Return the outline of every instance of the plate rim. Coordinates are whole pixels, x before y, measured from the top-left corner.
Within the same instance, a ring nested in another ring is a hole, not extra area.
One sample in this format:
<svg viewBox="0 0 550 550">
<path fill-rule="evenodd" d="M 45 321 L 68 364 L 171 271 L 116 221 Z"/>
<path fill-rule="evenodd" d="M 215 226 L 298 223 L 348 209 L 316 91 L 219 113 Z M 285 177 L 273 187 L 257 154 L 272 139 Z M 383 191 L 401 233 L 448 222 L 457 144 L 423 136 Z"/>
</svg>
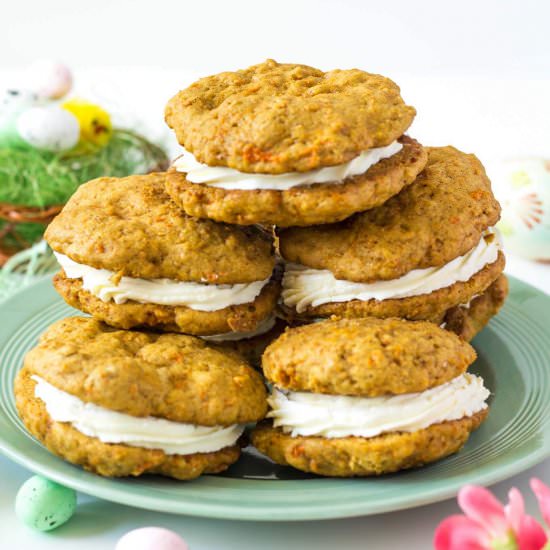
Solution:
<svg viewBox="0 0 550 550">
<path fill-rule="evenodd" d="M 16 445 L 9 442 L 0 433 L 0 452 L 9 459 L 35 473 L 45 476 L 66 486 L 101 499 L 143 509 L 181 515 L 231 520 L 275 522 L 288 521 L 311 521 L 357 517 L 413 508 L 441 501 L 452 497 L 465 482 L 462 475 L 456 480 L 449 480 L 445 488 L 435 487 L 418 496 L 414 496 L 402 501 L 396 496 L 386 498 L 381 504 L 366 500 L 363 505 L 358 505 L 357 500 L 335 502 L 329 507 L 304 509 L 304 505 L 298 508 L 287 506 L 282 510 L 280 505 L 264 503 L 257 507 L 236 507 L 231 504 L 168 499 L 143 494 L 137 495 L 117 487 L 109 487 L 72 476 L 49 465 L 42 464 L 40 460 L 18 450 Z M 550 456 L 550 439 L 535 450 L 511 461 L 506 462 L 494 470 L 484 471 L 478 475 L 472 474 L 472 482 L 482 485 L 491 485 L 513 476 L 534 466 Z M 507 275 L 516 292 L 521 289 L 529 291 L 535 296 L 543 297 L 550 305 L 550 297 L 541 290 L 523 281 Z M 16 302 L 20 297 L 51 278 L 51 275 L 45 275 L 32 284 L 18 291 L 5 300 L 0 302 L 2 308 L 11 302 Z M 249 482 L 268 485 L 275 482 L 274 480 L 245 480 Z M 323 477 L 310 480 L 294 480 L 293 483 L 323 482 Z M 338 481 L 362 483 L 360 478 L 356 480 L 331 478 Z M 13 332 L 8 329 L 6 342 Z M 542 325 L 541 318 L 535 318 L 537 324 Z M 41 445 L 38 441 L 34 440 L 36 444 Z"/>
</svg>

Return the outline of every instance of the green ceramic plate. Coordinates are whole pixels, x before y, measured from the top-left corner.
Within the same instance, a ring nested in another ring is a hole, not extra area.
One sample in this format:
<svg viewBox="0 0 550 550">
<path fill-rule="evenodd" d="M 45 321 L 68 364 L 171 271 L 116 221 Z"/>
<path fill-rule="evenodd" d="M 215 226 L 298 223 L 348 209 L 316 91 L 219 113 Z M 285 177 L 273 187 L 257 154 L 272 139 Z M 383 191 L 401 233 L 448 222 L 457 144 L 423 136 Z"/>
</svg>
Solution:
<svg viewBox="0 0 550 550">
<path fill-rule="evenodd" d="M 191 482 L 182 482 L 151 476 L 135 479 L 107 479 L 88 473 L 53 456 L 27 434 L 16 413 L 12 391 L 12 382 L 26 351 L 34 345 L 39 334 L 54 320 L 77 313 L 58 298 L 48 280 L 40 281 L 0 305 L 0 450 L 29 469 L 71 487 L 101 498 L 148 509 L 190 515 L 247 520 L 300 520 L 334 518 L 371 514 L 421 505 L 450 497 L 465 483 L 491 484 L 513 475 L 541 461 L 550 454 L 550 297 L 523 283 L 512 279 L 510 297 L 502 311 L 474 341 L 479 357 L 472 370 L 483 376 L 493 393 L 490 416 L 459 454 L 422 469 L 374 479 L 343 480 L 318 478 L 280 467 L 250 452 L 224 475 L 206 476 Z"/>
</svg>

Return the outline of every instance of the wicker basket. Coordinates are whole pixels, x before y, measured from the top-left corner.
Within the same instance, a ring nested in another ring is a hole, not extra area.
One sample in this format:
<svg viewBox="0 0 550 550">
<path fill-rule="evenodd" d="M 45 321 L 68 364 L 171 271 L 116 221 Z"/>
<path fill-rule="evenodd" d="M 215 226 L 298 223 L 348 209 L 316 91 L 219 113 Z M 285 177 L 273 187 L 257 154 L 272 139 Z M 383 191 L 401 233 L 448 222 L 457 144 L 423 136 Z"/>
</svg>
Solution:
<svg viewBox="0 0 550 550">
<path fill-rule="evenodd" d="M 31 222 L 35 223 L 39 223 L 47 226 L 62 209 L 64 205 L 54 205 L 44 208 L 22 206 L 5 203 L 0 203 L 0 220 L 7 222 L 0 230 L 0 266 L 4 265 L 9 258 L 18 252 L 33 245 L 34 243 L 26 241 L 15 230 L 18 224 Z M 8 245 L 6 242 L 6 238 L 11 236 L 18 246 Z"/>
</svg>

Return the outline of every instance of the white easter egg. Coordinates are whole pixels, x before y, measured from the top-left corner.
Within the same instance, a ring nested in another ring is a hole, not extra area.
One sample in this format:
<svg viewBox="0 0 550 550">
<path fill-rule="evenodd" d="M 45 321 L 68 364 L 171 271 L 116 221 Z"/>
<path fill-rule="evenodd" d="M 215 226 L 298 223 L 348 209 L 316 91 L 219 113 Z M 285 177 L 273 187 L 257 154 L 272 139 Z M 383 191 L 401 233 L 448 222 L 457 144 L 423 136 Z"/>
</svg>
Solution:
<svg viewBox="0 0 550 550">
<path fill-rule="evenodd" d="M 44 150 L 54 152 L 58 152 L 70 149 L 78 143 L 80 134 L 80 129 L 78 121 L 75 116 L 60 107 L 55 105 L 41 107 L 33 107 L 23 112 L 17 120 L 16 124 L 17 130 L 20 136 L 25 142 L 39 150 Z"/>
<path fill-rule="evenodd" d="M 40 96 L 52 99 L 58 99 L 66 95 L 71 89 L 73 80 L 71 71 L 66 65 L 52 60 L 42 60 L 36 62 L 29 67 L 27 77 L 27 84 L 29 88 Z"/>
</svg>

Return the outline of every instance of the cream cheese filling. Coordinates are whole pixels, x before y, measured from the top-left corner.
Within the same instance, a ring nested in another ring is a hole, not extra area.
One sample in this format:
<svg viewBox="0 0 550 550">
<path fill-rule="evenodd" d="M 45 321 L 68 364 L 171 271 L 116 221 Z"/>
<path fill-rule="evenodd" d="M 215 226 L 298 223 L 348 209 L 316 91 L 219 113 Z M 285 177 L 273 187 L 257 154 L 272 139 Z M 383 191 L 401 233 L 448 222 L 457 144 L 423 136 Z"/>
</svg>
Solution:
<svg viewBox="0 0 550 550">
<path fill-rule="evenodd" d="M 316 307 L 326 303 L 356 300 L 367 301 L 372 299 L 379 300 L 395 299 L 428 294 L 435 291 L 469 279 L 486 266 L 496 261 L 500 248 L 500 243 L 494 229 L 492 228 L 486 231 L 476 246 L 466 254 L 456 258 L 443 266 L 413 270 L 398 279 L 376 281 L 371 283 L 361 283 L 338 279 L 328 270 L 315 270 L 299 264 L 287 263 L 282 283 L 282 300 L 285 305 L 295 308 L 299 314 L 309 307 Z"/>
<path fill-rule="evenodd" d="M 75 429 L 87 436 L 96 438 L 105 443 L 115 443 L 150 449 L 159 449 L 170 455 L 176 454 L 181 455 L 212 452 L 234 445 L 244 430 L 244 425 L 216 426 L 205 426 L 176 422 L 154 417 L 136 417 L 84 402 L 78 398 L 57 388 L 38 376 L 34 375 L 30 377 L 35 381 L 35 396 L 43 401 L 49 415 L 54 421 L 70 423 Z"/>
<path fill-rule="evenodd" d="M 397 140 L 388 145 L 368 150 L 361 153 L 350 161 L 338 165 L 320 168 L 305 172 L 291 172 L 280 174 L 268 174 L 246 173 L 227 167 L 210 166 L 200 163 L 191 152 L 184 150 L 182 155 L 174 161 L 173 166 L 178 172 L 184 172 L 188 181 L 228 190 L 287 190 L 297 186 L 307 186 L 320 183 L 340 184 L 347 178 L 365 173 L 371 167 L 383 159 L 391 157 L 400 151 L 404 147 Z"/>
<path fill-rule="evenodd" d="M 354 436 L 367 438 L 390 432 L 414 432 L 442 422 L 456 420 L 473 415 L 487 407 L 486 400 L 490 394 L 489 390 L 483 386 L 483 379 L 472 374 L 466 373 L 446 383 L 422 392 L 378 397 L 359 397 L 283 391 L 274 387 L 268 399 L 271 410 L 267 416 L 273 419 L 273 424 L 292 436 L 319 436 L 329 438 L 337 438 Z"/>
<path fill-rule="evenodd" d="M 143 279 L 123 276 L 116 282 L 115 273 L 105 269 L 98 269 L 75 262 L 63 254 L 53 252 L 68 278 L 82 280 L 83 289 L 105 302 L 113 301 L 117 304 L 122 304 L 130 300 L 142 303 L 149 303 L 172 306 L 185 306 L 198 311 L 214 311 L 223 309 L 229 306 L 253 302 L 270 279 L 240 284 L 225 284 L 221 285 L 179 281 L 168 279 Z"/>
</svg>

